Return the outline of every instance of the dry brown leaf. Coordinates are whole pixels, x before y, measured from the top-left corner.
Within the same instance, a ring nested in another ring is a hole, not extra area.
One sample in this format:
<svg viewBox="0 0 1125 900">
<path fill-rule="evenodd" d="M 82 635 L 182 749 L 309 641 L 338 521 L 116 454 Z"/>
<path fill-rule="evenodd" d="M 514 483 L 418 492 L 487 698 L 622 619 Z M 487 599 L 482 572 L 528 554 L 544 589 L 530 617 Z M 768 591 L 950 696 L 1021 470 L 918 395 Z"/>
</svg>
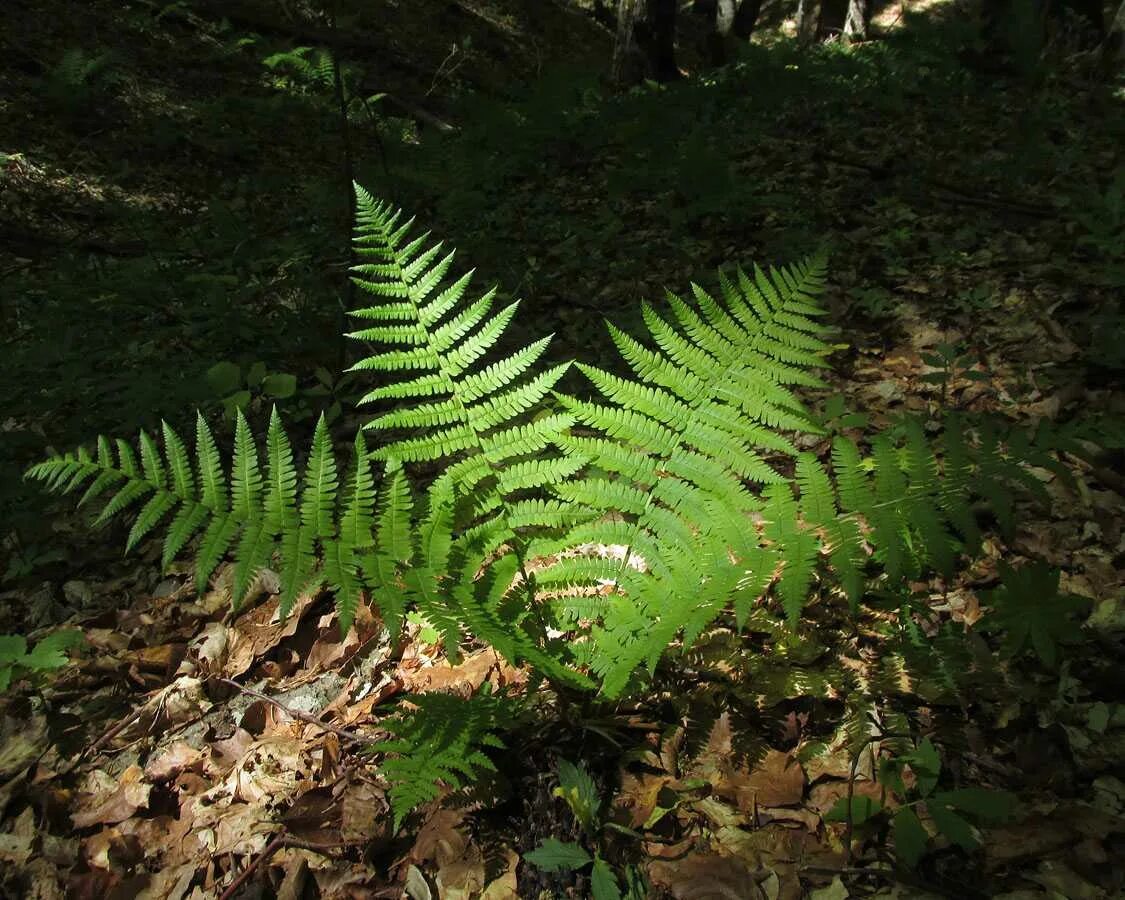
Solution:
<svg viewBox="0 0 1125 900">
<path fill-rule="evenodd" d="M 186 863 L 177 867 L 167 868 L 160 870 L 153 875 L 148 885 L 137 894 L 137 900 L 181 900 L 187 892 L 198 868 L 194 863 Z"/>
<path fill-rule="evenodd" d="M 487 649 L 467 657 L 460 665 L 454 666 L 443 660 L 432 666 L 410 670 L 404 667 L 401 676 L 407 691 L 421 693 L 433 691 L 443 691 L 466 697 L 472 696 L 487 679 L 495 687 L 526 683 L 527 673 L 516 669 L 493 650 Z"/>
<path fill-rule="evenodd" d="M 232 803 L 229 798 L 217 795 L 213 803 L 205 803 L 203 797 L 196 799 L 192 808 L 194 816 L 193 834 L 202 850 L 213 856 L 231 853 L 243 856 L 253 855 L 261 852 L 279 827 L 271 811 L 263 805 L 240 803 Z"/>
<path fill-rule="evenodd" d="M 34 851 L 34 846 L 39 835 L 39 831 L 35 824 L 35 817 L 34 810 L 28 806 L 14 821 L 10 832 L 0 834 L 0 861 L 19 867 L 26 865 Z"/>
<path fill-rule="evenodd" d="M 195 748 L 183 741 L 176 741 L 168 747 L 159 755 L 149 760 L 144 769 L 146 778 L 151 782 L 168 781 L 174 779 L 186 770 L 190 769 L 202 763 L 205 757 L 205 751 Z"/>
<path fill-rule="evenodd" d="M 773 873 L 753 869 L 741 860 L 729 857 L 700 853 L 690 855 L 679 861 L 655 861 L 648 866 L 649 878 L 654 885 L 668 891 L 678 900 L 766 900 L 767 896 L 760 885 Z"/>
<path fill-rule="evenodd" d="M 206 694 L 201 680 L 187 676 L 180 676 L 173 683 L 151 695 L 142 708 L 132 716 L 132 721 L 112 741 L 111 746 L 121 748 L 144 736 L 156 734 L 200 718 L 212 705 Z"/>
<path fill-rule="evenodd" d="M 222 775 L 230 771 L 244 756 L 255 741 L 255 737 L 249 732 L 241 728 L 237 728 L 230 738 L 213 741 L 207 767 L 208 773 Z"/>
<path fill-rule="evenodd" d="M 517 853 L 509 848 L 505 848 L 506 867 L 504 873 L 489 883 L 480 896 L 480 900 L 520 900 L 518 892 L 517 870 L 520 859 Z"/>
<path fill-rule="evenodd" d="M 86 797 L 81 800 L 79 810 L 70 815 L 75 828 L 85 828 L 97 824 L 113 824 L 122 822 L 134 815 L 138 809 L 147 808 L 152 785 L 144 781 L 144 772 L 139 766 L 131 765 L 122 773 L 113 789 Z"/>
<path fill-rule="evenodd" d="M 265 803 L 275 805 L 286 801 L 295 794 L 299 784 L 305 777 L 307 773 L 300 742 L 289 734 L 274 733 L 258 741 L 250 747 L 228 777 L 234 799 L 252 803 Z"/>
<path fill-rule="evenodd" d="M 234 621 L 230 629 L 227 660 L 224 669 L 224 676 L 232 679 L 244 673 L 261 657 L 278 645 L 282 640 L 295 634 L 301 622 L 301 618 L 316 598 L 309 594 L 302 594 L 297 599 L 288 617 L 282 622 L 278 616 L 279 598 L 274 595 L 260 605 L 251 608 Z"/>
<path fill-rule="evenodd" d="M 340 795 L 341 809 L 341 839 L 347 844 L 369 844 L 382 841 L 390 836 L 389 817 L 389 805 L 385 798 L 385 791 L 368 781 L 353 777 L 345 785 Z"/>
<path fill-rule="evenodd" d="M 822 814 L 826 814 L 840 799 L 846 797 L 848 793 L 848 783 L 843 780 L 820 781 L 810 789 L 807 801 L 807 806 Z M 853 795 L 859 797 L 869 797 L 877 800 L 881 798 L 883 790 L 876 782 L 858 779 L 854 783 Z"/>
<path fill-rule="evenodd" d="M 672 780 L 668 775 L 641 774 L 637 775 L 626 771 L 622 773 L 620 789 L 614 799 L 614 805 L 628 812 L 630 828 L 640 829 L 656 809 L 660 793 Z"/>
<path fill-rule="evenodd" d="M 47 743 L 47 723 L 45 717 L 34 715 L 29 718 L 16 719 L 5 716 L 0 727 L 0 781 L 5 781 L 31 766 L 42 755 Z"/>
<path fill-rule="evenodd" d="M 223 673 L 230 644 L 230 631 L 224 623 L 215 621 L 206 623 L 201 632 L 189 643 L 185 657 L 178 670 L 178 674 L 190 674 L 205 677 Z"/>
<path fill-rule="evenodd" d="M 432 860 L 440 866 L 461 857 L 467 845 L 467 839 L 463 833 L 458 830 L 466 815 L 465 810 L 447 809 L 439 809 L 425 821 L 419 830 L 413 847 L 407 857 L 407 861 L 418 864 Z"/>
<path fill-rule="evenodd" d="M 186 652 L 187 645 L 182 642 L 173 642 L 152 646 L 147 646 L 128 652 L 120 657 L 120 663 L 124 665 L 135 665 L 139 671 L 167 677 L 177 670 Z"/>
<path fill-rule="evenodd" d="M 729 714 L 723 713 L 713 726 L 706 748 L 693 763 L 690 770 L 691 775 L 709 780 L 713 785 L 717 796 L 735 801 L 741 811 L 749 811 L 759 807 L 798 805 L 804 796 L 805 774 L 794 755 L 771 749 L 751 769 L 736 762 L 732 746 L 732 736 Z"/>
<path fill-rule="evenodd" d="M 460 858 L 440 866 L 435 876 L 435 882 L 440 900 L 469 900 L 480 895 L 484 888 L 485 880 L 485 871 L 484 860 L 480 850 L 474 845 L 469 845 Z"/>
</svg>

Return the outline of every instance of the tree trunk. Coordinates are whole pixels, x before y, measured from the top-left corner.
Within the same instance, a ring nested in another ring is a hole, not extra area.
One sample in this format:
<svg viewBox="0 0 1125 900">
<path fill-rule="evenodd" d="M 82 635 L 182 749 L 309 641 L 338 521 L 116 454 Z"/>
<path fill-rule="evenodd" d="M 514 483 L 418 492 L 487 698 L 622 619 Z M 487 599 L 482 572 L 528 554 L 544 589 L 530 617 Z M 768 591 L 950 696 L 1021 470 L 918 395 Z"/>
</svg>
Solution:
<svg viewBox="0 0 1125 900">
<path fill-rule="evenodd" d="M 849 42 L 858 42 L 866 39 L 868 20 L 868 0 L 849 0 L 843 31 L 844 38 Z"/>
<path fill-rule="evenodd" d="M 707 22 L 708 30 L 704 47 L 705 55 L 712 66 L 725 64 L 729 55 L 729 44 L 736 14 L 736 0 L 696 0 L 691 10 Z"/>
<path fill-rule="evenodd" d="M 619 86 L 629 86 L 637 83 L 645 77 L 645 62 L 643 54 L 637 43 L 637 30 L 645 11 L 645 0 L 619 0 L 617 14 L 617 26 L 611 76 L 614 83 Z"/>
<path fill-rule="evenodd" d="M 762 0 L 742 0 L 735 15 L 733 29 L 734 36 L 743 41 L 749 40 L 753 33 L 762 8 Z"/>
<path fill-rule="evenodd" d="M 675 61 L 675 21 L 677 6 L 676 0 L 618 0 L 617 32 L 613 58 L 612 75 L 614 83 L 620 86 L 629 86 L 647 78 L 662 82 L 676 79 L 680 73 Z"/>
<path fill-rule="evenodd" d="M 820 13 L 820 0 L 798 0 L 798 6 L 796 16 L 797 37 L 799 44 L 806 45 L 812 43 L 815 39 Z"/>
<path fill-rule="evenodd" d="M 816 40 L 822 40 L 835 39 L 841 37 L 844 27 L 846 15 L 849 5 L 849 0 L 820 0 L 820 9 L 816 27 Z"/>
<path fill-rule="evenodd" d="M 1122 0 L 1118 8 L 1101 49 L 1100 65 L 1105 76 L 1111 77 L 1119 70 L 1125 57 L 1125 4 L 1125 0 Z"/>
</svg>

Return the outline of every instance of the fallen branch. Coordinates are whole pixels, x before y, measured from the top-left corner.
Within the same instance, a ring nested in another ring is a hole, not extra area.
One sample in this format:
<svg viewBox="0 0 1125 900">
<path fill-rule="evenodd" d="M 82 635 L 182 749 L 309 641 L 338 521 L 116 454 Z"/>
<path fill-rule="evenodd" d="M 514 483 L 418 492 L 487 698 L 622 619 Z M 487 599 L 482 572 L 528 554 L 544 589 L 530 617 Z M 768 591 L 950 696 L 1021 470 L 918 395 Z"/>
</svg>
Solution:
<svg viewBox="0 0 1125 900">
<path fill-rule="evenodd" d="M 286 835 L 284 825 L 281 830 L 266 846 L 248 867 L 242 871 L 234 881 L 220 894 L 219 900 L 230 900 L 265 862 L 269 859 L 285 844 Z"/>
<path fill-rule="evenodd" d="M 273 698 L 240 684 L 232 679 L 218 677 L 213 680 L 232 686 L 247 695 L 274 706 L 293 718 L 315 726 L 357 743 L 372 743 L 375 738 L 363 736 L 351 731 L 323 722 L 314 715 L 293 709 Z"/>
</svg>

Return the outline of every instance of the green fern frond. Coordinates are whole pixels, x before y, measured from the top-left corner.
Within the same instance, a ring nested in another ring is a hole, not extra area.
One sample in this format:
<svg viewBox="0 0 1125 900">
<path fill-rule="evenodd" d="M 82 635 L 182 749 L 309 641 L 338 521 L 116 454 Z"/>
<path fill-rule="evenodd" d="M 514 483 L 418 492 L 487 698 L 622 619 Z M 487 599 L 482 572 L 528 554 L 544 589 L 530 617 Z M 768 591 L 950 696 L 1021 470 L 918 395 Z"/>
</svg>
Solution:
<svg viewBox="0 0 1125 900">
<path fill-rule="evenodd" d="M 610 659 L 595 663 L 607 692 L 622 689 L 633 666 L 658 655 L 684 624 L 690 622 L 689 638 L 699 633 L 737 591 L 738 583 L 763 587 L 775 573 L 751 581 L 735 570 L 718 577 L 694 568 L 693 559 L 714 559 L 713 569 L 723 569 L 730 552 L 715 526 L 733 509 L 744 515 L 762 505 L 749 485 L 776 485 L 775 504 L 788 491 L 787 480 L 762 454 L 797 455 L 793 444 L 777 431 L 782 424 L 810 434 L 819 430 L 787 385 L 820 383 L 814 375 L 830 348 L 815 336 L 825 329 L 811 320 L 812 299 L 821 288 L 824 259 L 815 259 L 792 270 L 759 273 L 755 283 L 742 274 L 737 287 L 724 276 L 722 302 L 693 284 L 694 304 L 671 293 L 668 299 L 674 323 L 646 304 L 641 311 L 655 350 L 611 326 L 610 333 L 634 377 L 624 378 L 585 364 L 579 367 L 603 398 L 596 403 L 563 396 L 560 401 L 579 423 L 598 432 L 596 437 L 566 436 L 557 441 L 565 452 L 589 458 L 593 472 L 554 489 L 562 501 L 586 510 L 582 524 L 565 537 L 572 545 L 617 539 L 626 549 L 624 560 L 637 553 L 650 569 L 643 578 L 619 564 L 617 590 L 630 581 L 642 595 L 613 598 L 623 606 L 594 629 L 598 657 L 604 641 Z M 774 538 L 785 538 L 781 589 L 791 616 L 799 611 L 816 556 L 817 540 L 796 526 L 796 506 L 791 494 L 785 524 Z M 628 525 L 591 526 L 590 519 L 628 517 Z M 750 542 L 739 540 L 741 553 L 766 561 Z"/>
<path fill-rule="evenodd" d="M 491 693 L 486 684 L 483 690 L 468 699 L 442 693 L 430 693 L 411 696 L 410 701 L 416 708 L 411 712 L 383 721 L 394 738 L 372 745 L 373 752 L 387 755 L 379 767 L 391 785 L 389 793 L 396 831 L 411 811 L 440 797 L 443 786 L 456 791 L 478 777 L 481 771 L 495 771 L 495 765 L 486 754 L 485 749 L 505 747 L 497 733 L 513 728 L 520 709 L 514 700 Z"/>
<path fill-rule="evenodd" d="M 527 506 L 528 496 L 576 470 L 577 465 L 546 453 L 572 420 L 565 415 L 531 418 L 568 368 L 568 364 L 534 371 L 550 340 L 543 338 L 499 360 L 487 356 L 505 333 L 517 309 L 516 302 L 494 312 L 495 290 L 467 301 L 471 273 L 450 282 L 446 280 L 454 258 L 425 234 L 410 240 L 410 222 L 400 225 L 401 213 L 379 203 L 357 185 L 357 223 L 355 245 L 360 262 L 353 270 L 355 283 L 378 302 L 352 312 L 355 317 L 379 323 L 352 335 L 377 345 L 376 351 L 352 368 L 387 373 L 390 379 L 364 398 L 366 402 L 394 401 L 398 407 L 378 415 L 364 426 L 391 438 L 373 454 L 376 459 L 441 466 L 450 494 L 441 498 L 431 494 L 428 517 L 421 525 L 430 537 L 457 522 L 463 543 L 487 537 L 490 551 L 502 546 L 515 555 L 530 604 L 532 587 L 524 569 L 523 529 L 548 526 L 559 517 L 543 506 Z M 449 609 L 438 617 L 436 606 L 464 606 L 462 612 L 491 630 L 503 611 L 472 605 L 482 601 L 470 575 L 446 569 L 423 534 L 420 558 L 424 570 L 409 573 L 407 581 L 431 618 L 445 620 L 454 653 L 457 634 Z M 469 521 L 454 512 L 454 495 L 460 508 L 469 509 Z M 520 644 L 519 658 L 527 658 L 531 645 Z M 464 546 L 466 559 L 483 550 Z"/>
<path fill-rule="evenodd" d="M 236 414 L 233 456 L 228 480 L 213 434 L 202 416 L 197 416 L 194 455 L 167 422 L 162 424 L 163 450 L 143 431 L 138 440 L 139 453 L 126 442 L 99 438 L 96 458 L 83 448 L 33 466 L 26 475 L 64 494 L 86 485 L 85 501 L 117 488 L 96 519 L 100 523 L 122 515 L 141 500 L 145 501 L 135 516 L 127 538 L 128 552 L 172 515 L 166 527 L 162 563 L 167 567 L 192 537 L 202 531 L 195 553 L 195 583 L 202 589 L 221 560 L 233 550 L 232 604 L 237 610 L 256 574 L 280 552 L 281 612 L 286 615 L 299 593 L 314 584 L 323 558 L 324 576 L 336 591 L 342 629 L 349 628 L 367 575 L 360 567 L 357 554 L 373 546 L 374 482 L 362 437 L 357 437 L 353 471 L 337 514 L 337 469 L 324 418 L 318 422 L 304 475 L 299 479 L 288 437 L 274 409 L 265 441 L 266 473 L 261 471 L 258 449 L 242 412 Z"/>
</svg>

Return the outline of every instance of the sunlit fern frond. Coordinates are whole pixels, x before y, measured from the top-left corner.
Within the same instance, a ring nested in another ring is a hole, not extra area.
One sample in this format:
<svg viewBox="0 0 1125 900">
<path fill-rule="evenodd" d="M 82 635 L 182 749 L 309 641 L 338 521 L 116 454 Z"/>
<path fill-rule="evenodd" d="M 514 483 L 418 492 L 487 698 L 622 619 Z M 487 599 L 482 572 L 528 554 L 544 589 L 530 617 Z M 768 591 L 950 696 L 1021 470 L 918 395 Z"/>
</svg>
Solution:
<svg viewBox="0 0 1125 900">
<path fill-rule="evenodd" d="M 287 613 L 300 592 L 310 590 L 325 573 L 336 591 L 342 629 L 349 628 L 363 586 L 356 570 L 355 552 L 372 544 L 367 529 L 373 478 L 367 453 L 360 440 L 356 445 L 350 494 L 344 501 L 342 516 L 338 514 L 336 465 L 325 421 L 319 419 L 303 476 L 298 476 L 289 439 L 275 410 L 271 417 L 265 444 L 266 465 L 263 472 L 256 442 L 241 411 L 236 416 L 233 456 L 228 474 L 210 428 L 203 416 L 197 416 L 194 454 L 171 427 L 163 423 L 163 449 L 143 430 L 135 448 L 128 443 L 99 438 L 94 456 L 84 448 L 42 462 L 28 469 L 27 477 L 44 482 L 49 490 L 66 494 L 85 487 L 80 505 L 113 490 L 96 520 L 99 524 L 136 510 L 127 540 L 127 551 L 164 523 L 163 563 L 166 568 L 193 536 L 199 535 L 195 556 L 195 582 L 202 590 L 222 558 L 234 551 L 232 601 L 237 610 L 256 574 L 280 555 L 281 611 Z"/>
</svg>

